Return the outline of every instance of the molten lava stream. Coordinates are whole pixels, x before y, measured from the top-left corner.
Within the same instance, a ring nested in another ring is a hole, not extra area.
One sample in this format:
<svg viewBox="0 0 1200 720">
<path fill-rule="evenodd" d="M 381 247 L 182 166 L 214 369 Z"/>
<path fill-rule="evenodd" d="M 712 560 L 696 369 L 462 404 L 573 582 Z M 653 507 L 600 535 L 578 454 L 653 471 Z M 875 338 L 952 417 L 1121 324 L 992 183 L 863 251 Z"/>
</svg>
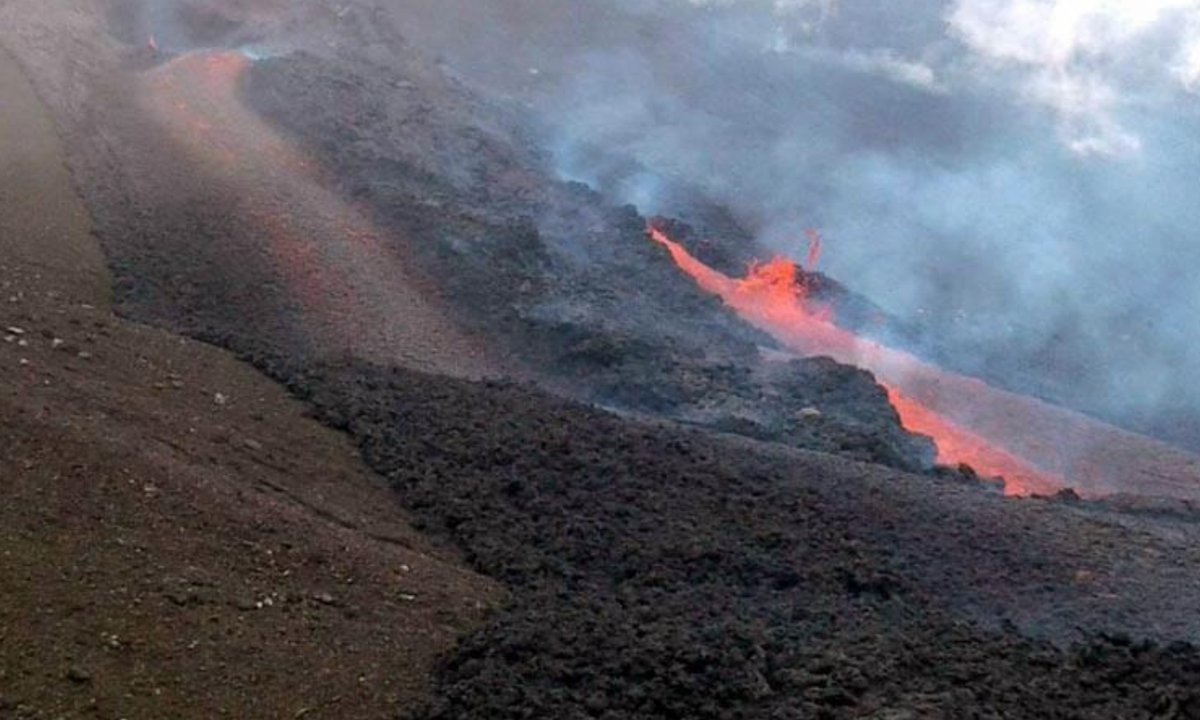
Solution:
<svg viewBox="0 0 1200 720">
<path fill-rule="evenodd" d="M 978 413 L 971 405 L 989 402 L 988 390 L 999 397 L 998 404 L 1005 405 L 1010 394 L 994 391 L 976 380 L 944 372 L 912 356 L 858 336 L 834 324 L 829 309 L 809 301 L 794 262 L 781 258 L 752 266 L 745 279 L 732 279 L 705 265 L 655 227 L 649 230 L 652 239 L 666 247 L 677 265 L 706 290 L 718 295 L 746 321 L 768 332 L 797 353 L 823 355 L 873 371 L 886 388 L 905 429 L 931 437 L 937 446 L 937 462 L 948 465 L 967 464 L 983 476 L 1004 478 L 1006 493 L 1016 495 L 1051 492 L 1066 485 L 1063 477 L 1024 459 L 1001 443 L 983 435 L 984 431 L 1020 430 L 1008 407 L 1000 407 L 997 412 Z M 971 429 L 960 424 L 961 419 L 973 416 L 978 420 Z M 1056 451 L 1042 445 L 1052 458 Z"/>
<path fill-rule="evenodd" d="M 897 412 L 905 430 L 932 437 L 937 448 L 937 463 L 951 466 L 965 464 L 986 476 L 1003 478 L 1005 493 L 1011 495 L 1028 495 L 1034 493 L 1051 493 L 1063 487 L 1066 482 L 1061 478 L 1042 471 L 1020 458 L 946 419 L 920 403 L 907 397 L 894 387 L 884 384 L 890 402 Z"/>
</svg>

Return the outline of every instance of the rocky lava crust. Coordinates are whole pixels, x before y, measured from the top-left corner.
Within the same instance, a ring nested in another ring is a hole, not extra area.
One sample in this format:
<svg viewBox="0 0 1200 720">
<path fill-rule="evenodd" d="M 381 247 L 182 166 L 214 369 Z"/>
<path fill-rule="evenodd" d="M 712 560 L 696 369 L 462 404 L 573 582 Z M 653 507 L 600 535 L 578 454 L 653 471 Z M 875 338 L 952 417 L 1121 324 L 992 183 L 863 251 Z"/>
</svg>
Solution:
<svg viewBox="0 0 1200 720">
<path fill-rule="evenodd" d="M 1072 717 L 1200 717 L 1199 655 L 1193 645 L 1132 640 L 1121 628 L 1156 621 L 1149 607 L 1101 608 L 1094 600 L 1131 560 L 1122 550 L 1104 561 L 1095 554 L 1096 546 L 1134 544 L 1140 531 L 1105 521 L 1093 510 L 1046 502 L 1013 502 L 961 485 L 665 425 L 635 423 L 512 385 L 427 378 L 411 372 L 350 365 L 299 374 L 292 388 L 311 402 L 322 420 L 356 437 L 369 464 L 390 479 L 422 529 L 458 547 L 474 567 L 514 588 L 513 601 L 446 661 L 438 678 L 438 697 L 422 718 L 493 718 Z M 1097 623 L 1111 623 L 1109 634 L 1095 632 Z M 1073 564 L 1086 556 L 1089 571 Z"/>
</svg>

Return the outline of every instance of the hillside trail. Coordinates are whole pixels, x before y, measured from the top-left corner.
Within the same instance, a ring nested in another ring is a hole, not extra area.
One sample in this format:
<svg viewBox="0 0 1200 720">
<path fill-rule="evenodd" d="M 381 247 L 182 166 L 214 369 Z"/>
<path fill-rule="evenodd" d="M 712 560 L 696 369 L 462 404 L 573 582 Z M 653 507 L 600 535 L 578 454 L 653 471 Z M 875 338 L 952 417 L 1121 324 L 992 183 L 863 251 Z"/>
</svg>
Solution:
<svg viewBox="0 0 1200 720">
<path fill-rule="evenodd" d="M 434 660 L 480 620 L 502 595 L 496 585 L 464 570 L 453 555 L 432 545 L 412 529 L 393 492 L 363 466 L 349 440 L 306 417 L 303 406 L 280 387 L 222 350 L 113 317 L 108 273 L 82 204 L 73 190 L 54 123 L 11 56 L 0 50 L 0 496 L 0 717 L 387 717 L 425 697 Z"/>
</svg>

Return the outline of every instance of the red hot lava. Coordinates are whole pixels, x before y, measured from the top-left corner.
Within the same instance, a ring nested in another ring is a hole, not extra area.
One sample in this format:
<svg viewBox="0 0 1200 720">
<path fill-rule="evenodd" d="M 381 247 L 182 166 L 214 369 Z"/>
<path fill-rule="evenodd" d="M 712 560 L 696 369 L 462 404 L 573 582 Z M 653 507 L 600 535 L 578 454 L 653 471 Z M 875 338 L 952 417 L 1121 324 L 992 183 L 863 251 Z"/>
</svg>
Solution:
<svg viewBox="0 0 1200 720">
<path fill-rule="evenodd" d="M 984 476 L 1003 477 L 1007 494 L 1018 495 L 1051 492 L 1073 484 L 1089 494 L 1136 492 L 1200 498 L 1200 461 L 1187 453 L 1031 398 L 996 389 L 976 379 L 941 370 L 911 355 L 864 338 L 834 324 L 830 308 L 809 298 L 805 277 L 791 260 L 779 257 L 762 264 L 752 264 L 744 278 L 731 278 L 705 265 L 657 228 L 650 227 L 649 236 L 668 250 L 675 263 L 705 290 L 719 296 L 746 321 L 772 335 L 788 348 L 803 355 L 822 355 L 872 371 L 885 387 L 905 429 L 931 437 L 937 445 L 937 462 L 948 465 L 967 464 Z M 809 268 L 819 252 L 819 234 L 809 233 Z"/>
<path fill-rule="evenodd" d="M 730 278 L 706 266 L 653 226 L 649 231 L 653 239 L 667 248 L 678 266 L 697 281 L 702 288 L 719 296 L 745 320 L 774 336 L 792 350 L 808 355 L 824 355 L 874 371 L 888 391 L 890 399 L 906 429 L 930 436 L 938 447 L 938 462 L 951 465 L 967 464 L 983 475 L 1004 477 L 1006 491 L 1015 494 L 1046 491 L 1063 485 L 1061 478 L 1054 477 L 943 417 L 898 388 L 908 387 L 911 376 L 941 373 L 912 356 L 864 339 L 834 324 L 829 306 L 812 301 L 795 264 L 779 256 L 764 264 L 752 264 L 743 279 Z M 815 262 L 820 237 L 810 232 L 809 263 Z"/>
</svg>

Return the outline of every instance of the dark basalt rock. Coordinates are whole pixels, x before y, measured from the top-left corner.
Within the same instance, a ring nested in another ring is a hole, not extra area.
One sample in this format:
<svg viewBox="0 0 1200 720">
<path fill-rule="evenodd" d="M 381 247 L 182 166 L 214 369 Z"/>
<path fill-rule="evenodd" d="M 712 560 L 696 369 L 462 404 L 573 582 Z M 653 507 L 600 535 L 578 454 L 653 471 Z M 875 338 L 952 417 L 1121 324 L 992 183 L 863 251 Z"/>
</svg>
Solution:
<svg viewBox="0 0 1200 720">
<path fill-rule="evenodd" d="M 758 349 L 775 341 L 746 325 L 676 269 L 665 252 L 645 238 L 646 221 L 631 208 L 610 206 L 599 194 L 577 183 L 562 183 L 548 176 L 543 160 L 512 128 L 483 132 L 477 126 L 480 107 L 460 90 L 415 83 L 427 69 L 417 68 L 402 93 L 393 91 L 402 78 L 398 70 L 332 62 L 309 53 L 257 64 L 246 87 L 247 98 L 267 116 L 319 153 L 356 198 L 375 208 L 386 227 L 402 228 L 424 268 L 455 307 L 462 322 L 575 398 L 622 410 L 658 414 L 684 421 L 909 470 L 925 469 L 933 465 L 930 443 L 905 433 L 883 394 L 868 375 L 830 362 L 765 363 Z M 732 218 L 697 200 L 704 218 L 730 232 L 740 232 Z M 690 241 L 692 230 L 680 222 L 655 220 Z M 819 407 L 821 416 L 799 417 L 800 411 Z"/>
<path fill-rule="evenodd" d="M 459 548 L 471 564 L 512 587 L 512 600 L 485 628 L 465 640 L 439 671 L 435 699 L 418 717 L 432 719 L 550 718 L 1009 717 L 1186 717 L 1199 706 L 1200 655 L 1190 644 L 1161 645 L 1105 634 L 1070 649 L 1027 638 L 1011 623 L 992 630 L 967 622 L 926 589 L 939 568 L 903 566 L 893 554 L 893 543 L 938 546 L 939 562 L 953 574 L 973 551 L 936 540 L 946 523 L 933 515 L 909 518 L 911 537 L 898 541 L 895 524 L 864 509 L 874 501 L 870 485 L 840 469 L 825 475 L 815 457 L 783 466 L 740 442 L 668 426 L 635 423 L 510 384 L 462 382 L 349 364 L 293 373 L 293 387 L 313 404 L 319 417 L 350 430 L 370 463 L 389 478 L 421 527 Z M 1022 573 L 1042 573 L 1032 562 Z"/>
</svg>

